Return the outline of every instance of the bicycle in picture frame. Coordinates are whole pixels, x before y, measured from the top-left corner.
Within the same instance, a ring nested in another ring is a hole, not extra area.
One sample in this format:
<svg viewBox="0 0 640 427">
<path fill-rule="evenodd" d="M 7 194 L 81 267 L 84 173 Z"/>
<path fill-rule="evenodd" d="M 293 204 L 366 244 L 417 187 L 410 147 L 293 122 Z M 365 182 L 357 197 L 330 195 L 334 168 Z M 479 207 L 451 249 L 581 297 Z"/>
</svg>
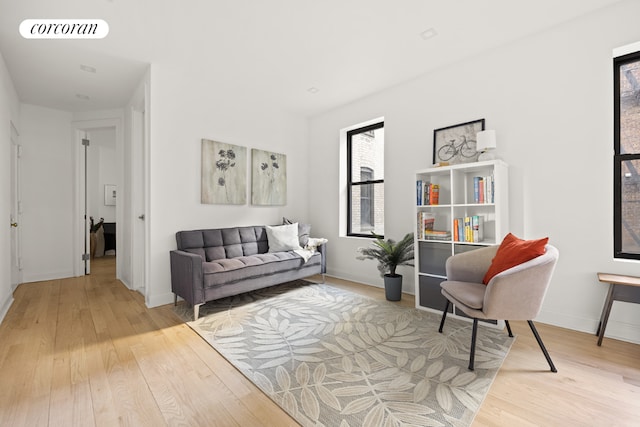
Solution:
<svg viewBox="0 0 640 427">
<path fill-rule="evenodd" d="M 433 159 L 435 163 L 445 162 L 449 164 L 467 163 L 477 161 L 478 155 L 476 148 L 476 134 L 484 129 L 485 119 L 478 120 L 434 130 Z"/>
</svg>

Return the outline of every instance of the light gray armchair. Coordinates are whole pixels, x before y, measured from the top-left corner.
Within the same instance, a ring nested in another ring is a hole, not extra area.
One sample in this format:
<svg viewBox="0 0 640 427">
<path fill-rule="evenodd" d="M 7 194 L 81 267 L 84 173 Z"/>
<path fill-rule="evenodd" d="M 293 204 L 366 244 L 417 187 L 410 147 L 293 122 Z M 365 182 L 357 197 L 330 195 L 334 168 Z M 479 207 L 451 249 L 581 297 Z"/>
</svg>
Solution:
<svg viewBox="0 0 640 427">
<path fill-rule="evenodd" d="M 501 272 L 492 278 L 487 285 L 482 284 L 483 277 L 496 253 L 498 246 L 488 247 L 454 255 L 447 260 L 446 267 L 447 281 L 441 282 L 441 292 L 447 299 L 439 330 L 441 334 L 449 307 L 452 302 L 461 311 L 473 319 L 473 325 L 470 352 L 469 370 L 474 370 L 474 362 L 478 319 L 504 320 L 510 337 L 513 336 L 508 320 L 527 320 L 530 327 L 553 373 L 557 371 L 532 321 L 539 313 L 559 255 L 558 249 L 550 245 L 546 245 L 544 254 L 526 262 Z"/>
</svg>

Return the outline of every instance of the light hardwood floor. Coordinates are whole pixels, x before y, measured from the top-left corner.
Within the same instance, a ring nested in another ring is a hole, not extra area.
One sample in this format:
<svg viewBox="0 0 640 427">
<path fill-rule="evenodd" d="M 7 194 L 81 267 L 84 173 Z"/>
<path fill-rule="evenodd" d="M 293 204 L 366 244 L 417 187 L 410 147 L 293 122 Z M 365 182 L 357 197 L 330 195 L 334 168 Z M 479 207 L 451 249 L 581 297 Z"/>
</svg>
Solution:
<svg viewBox="0 0 640 427">
<path fill-rule="evenodd" d="M 293 420 L 175 316 L 170 305 L 152 309 L 145 308 L 143 296 L 129 290 L 114 277 L 114 258 L 93 261 L 91 276 L 19 285 L 14 295 L 15 301 L 0 327 L 0 426 L 200 426 L 296 426 Z M 551 373 L 525 322 L 512 322 L 517 338 L 475 420 L 473 426 L 640 426 L 640 346 L 605 338 L 602 347 L 596 346 L 596 336 L 541 324 L 539 329 L 559 372 Z M 330 278 L 331 283 L 377 298 L 384 298 L 383 290 Z M 404 294 L 401 304 L 413 307 L 413 297 Z"/>
</svg>

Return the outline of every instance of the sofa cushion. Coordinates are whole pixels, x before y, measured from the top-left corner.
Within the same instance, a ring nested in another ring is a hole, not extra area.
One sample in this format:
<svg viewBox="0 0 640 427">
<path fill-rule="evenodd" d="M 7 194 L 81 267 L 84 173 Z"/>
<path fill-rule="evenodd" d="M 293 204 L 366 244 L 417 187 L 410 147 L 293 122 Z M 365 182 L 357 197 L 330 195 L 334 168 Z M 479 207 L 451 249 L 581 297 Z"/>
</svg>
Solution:
<svg viewBox="0 0 640 427">
<path fill-rule="evenodd" d="M 290 224 L 278 226 L 265 226 L 269 245 L 269 253 L 302 249 L 299 244 L 298 235 L 298 223 Z"/>
<path fill-rule="evenodd" d="M 225 258 L 226 256 L 225 246 L 217 246 L 215 247 L 208 247 L 203 249 L 205 254 L 205 259 L 203 260 L 208 261 Z"/>
<path fill-rule="evenodd" d="M 221 229 L 211 229 L 209 230 L 203 230 L 201 231 L 203 238 L 203 247 L 214 247 L 223 246 L 224 242 Z"/>
<path fill-rule="evenodd" d="M 197 248 L 204 248 L 203 232 L 198 230 L 193 231 L 184 231 L 176 233 L 177 247 L 179 250 L 183 250 Z"/>
<path fill-rule="evenodd" d="M 258 276 L 269 275 L 319 264 L 321 263 L 321 256 L 319 252 L 315 254 L 305 263 L 301 257 L 293 252 L 276 252 L 274 253 L 259 254 L 250 256 L 244 256 L 231 259 L 222 259 L 203 263 L 204 286 L 209 287 L 229 284 L 233 282 Z"/>
<path fill-rule="evenodd" d="M 309 224 L 298 223 L 298 233 L 299 243 L 302 248 L 304 248 L 307 246 L 310 235 L 311 225 Z M 296 221 L 291 220 L 283 216 L 283 220 L 282 224 L 284 225 L 296 223 Z"/>
<path fill-rule="evenodd" d="M 203 230 L 183 231 L 176 233 L 177 248 L 191 253 L 197 254 L 202 257 L 204 261 L 208 261 L 267 253 L 269 248 L 266 231 L 264 226 L 250 226 L 248 227 L 239 227 L 223 229 L 213 229 Z"/>
</svg>

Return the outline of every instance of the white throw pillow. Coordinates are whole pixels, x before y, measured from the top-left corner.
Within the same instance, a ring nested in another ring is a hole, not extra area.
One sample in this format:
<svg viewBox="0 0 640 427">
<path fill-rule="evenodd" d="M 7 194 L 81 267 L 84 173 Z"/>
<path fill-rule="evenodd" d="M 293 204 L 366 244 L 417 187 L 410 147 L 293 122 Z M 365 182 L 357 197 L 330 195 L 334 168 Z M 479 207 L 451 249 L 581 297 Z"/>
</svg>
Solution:
<svg viewBox="0 0 640 427">
<path fill-rule="evenodd" d="M 277 226 L 265 226 L 267 235 L 270 253 L 295 250 L 300 248 L 298 234 L 298 223 L 294 223 L 292 224 Z"/>
</svg>

